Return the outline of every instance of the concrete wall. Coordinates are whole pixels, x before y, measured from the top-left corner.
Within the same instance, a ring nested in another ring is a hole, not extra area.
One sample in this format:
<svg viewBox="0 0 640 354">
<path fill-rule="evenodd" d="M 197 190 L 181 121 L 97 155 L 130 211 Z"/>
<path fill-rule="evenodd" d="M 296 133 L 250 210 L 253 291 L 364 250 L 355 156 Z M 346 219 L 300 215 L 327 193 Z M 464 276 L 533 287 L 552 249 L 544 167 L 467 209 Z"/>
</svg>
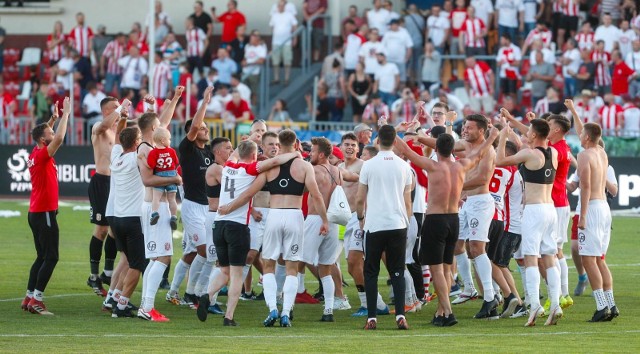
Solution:
<svg viewBox="0 0 640 354">
<path fill-rule="evenodd" d="M 45 34 L 50 33 L 56 20 L 63 21 L 66 32 L 75 25 L 75 14 L 80 11 L 84 12 L 86 17 L 86 23 L 95 29 L 98 24 L 104 24 L 110 34 L 121 31 L 128 32 L 133 22 L 144 22 L 148 11 L 148 0 L 51 0 L 48 10 L 44 8 L 19 10 L 15 8 L 8 9 L 0 8 L 0 25 L 6 29 L 8 35 L 15 34 L 27 35 L 32 34 Z M 269 10 L 276 0 L 238 0 L 239 8 L 246 16 L 250 29 L 257 29 L 264 33 L 270 33 L 269 23 Z M 170 15 L 175 31 L 180 34 L 184 32 L 184 19 L 193 12 L 193 0 L 163 0 L 164 10 Z M 351 4 L 357 5 L 361 14 L 363 9 L 372 7 L 372 0 L 329 0 L 329 12 L 333 17 L 333 35 L 339 33 L 339 21 L 347 14 L 348 8 Z M 205 9 L 215 6 L 219 15 L 226 10 L 226 0 L 204 0 Z M 302 18 L 301 13 L 303 0 L 288 0 L 296 5 L 298 12 L 298 20 Z M 396 10 L 403 6 L 404 0 L 394 0 Z M 215 29 L 214 34 L 219 35 L 221 30 L 220 24 Z"/>
</svg>

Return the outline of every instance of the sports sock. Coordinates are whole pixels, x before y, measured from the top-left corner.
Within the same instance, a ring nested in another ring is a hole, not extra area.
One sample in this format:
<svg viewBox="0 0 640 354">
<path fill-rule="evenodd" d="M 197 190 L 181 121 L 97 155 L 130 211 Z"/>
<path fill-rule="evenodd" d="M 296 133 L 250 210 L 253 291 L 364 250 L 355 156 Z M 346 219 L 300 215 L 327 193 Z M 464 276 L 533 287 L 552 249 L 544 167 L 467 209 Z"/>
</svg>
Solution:
<svg viewBox="0 0 640 354">
<path fill-rule="evenodd" d="M 604 293 L 603 289 L 597 289 L 592 291 L 596 302 L 597 308 L 598 311 L 603 309 L 607 307 L 608 306 L 608 302 Z"/>
<path fill-rule="evenodd" d="M 304 293 L 306 290 L 304 282 L 305 274 L 303 273 L 298 273 L 297 276 L 298 282 L 297 289 L 297 293 Z M 290 276 L 286 276 L 287 278 Z M 286 283 L 286 280 L 285 281 Z"/>
<path fill-rule="evenodd" d="M 33 293 L 33 298 L 37 301 L 43 301 L 43 291 L 41 291 L 37 289 L 35 289 Z"/>
<path fill-rule="evenodd" d="M 562 258 L 558 260 L 560 267 L 560 275 L 561 295 L 562 297 L 569 295 L 569 282 L 568 267 L 566 258 L 562 257 L 564 258 Z"/>
<path fill-rule="evenodd" d="M 117 308 L 120 310 L 125 310 L 129 302 L 129 298 L 121 295 L 118 301 Z"/>
<path fill-rule="evenodd" d="M 122 291 L 118 289 L 114 289 L 112 297 L 115 301 L 119 301 L 120 297 L 121 297 Z"/>
<path fill-rule="evenodd" d="M 286 267 L 287 266 L 276 263 L 275 273 L 275 277 L 277 285 L 277 293 L 281 293 L 286 277 Z M 264 282 L 264 276 L 263 278 L 263 284 Z"/>
<path fill-rule="evenodd" d="M 287 275 L 283 288 L 283 301 L 282 316 L 289 316 L 292 308 L 295 301 L 298 278 L 295 276 Z"/>
<path fill-rule="evenodd" d="M 464 292 L 466 295 L 470 295 L 474 293 L 475 289 L 471 272 L 471 268 L 469 259 L 466 253 L 463 253 L 455 256 L 457 264 L 459 274 L 463 281 L 464 287 Z"/>
<path fill-rule="evenodd" d="M 364 287 L 364 285 L 357 285 L 356 283 L 356 287 L 361 304 L 361 307 L 365 307 L 366 309 L 366 295 Z"/>
<path fill-rule="evenodd" d="M 320 278 L 323 285 L 324 303 L 324 307 L 325 311 L 332 311 L 328 313 L 332 313 L 334 303 L 335 289 L 335 285 L 333 279 L 331 275 L 327 275 L 327 276 Z"/>
<path fill-rule="evenodd" d="M 277 309 L 276 292 L 277 287 L 275 275 L 272 273 L 265 273 L 263 276 L 263 289 L 265 301 L 270 312 Z"/>
<path fill-rule="evenodd" d="M 383 310 L 387 308 L 387 304 L 384 301 L 380 293 L 378 293 L 377 297 L 377 301 L 376 308 L 379 310 Z M 366 300 L 365 302 L 366 305 Z M 366 295 L 365 298 L 366 299 Z"/>
<path fill-rule="evenodd" d="M 529 301 L 529 296 L 527 291 L 526 274 L 526 270 L 525 266 L 522 266 L 518 265 L 518 269 L 520 273 L 521 277 L 522 284 L 524 292 L 525 302 L 526 303 L 530 302 Z"/>
<path fill-rule="evenodd" d="M 423 283 L 425 294 L 429 294 L 429 292 L 431 277 L 430 269 L 428 265 L 423 265 L 422 268 L 423 279 Z"/>
<path fill-rule="evenodd" d="M 205 261 L 205 262 L 202 268 L 195 287 L 195 295 L 200 296 L 207 293 L 209 282 L 211 272 L 214 265 L 214 261 Z"/>
<path fill-rule="evenodd" d="M 604 293 L 605 297 L 607 301 L 607 304 L 609 308 L 613 308 L 615 305 L 616 307 L 613 292 L 613 290 L 605 290 Z"/>
<path fill-rule="evenodd" d="M 405 286 L 405 305 L 409 306 L 413 304 L 414 293 L 413 286 L 413 280 L 409 271 L 405 268 L 404 274 Z"/>
<path fill-rule="evenodd" d="M 146 295 L 146 291 L 148 287 L 149 273 L 150 272 L 153 265 L 156 261 L 152 260 L 151 259 L 145 268 L 142 279 L 142 283 L 141 296 L 142 302 L 140 306 L 142 308 L 144 308 L 144 303 Z"/>
<path fill-rule="evenodd" d="M 199 255 L 196 255 L 191 265 L 189 272 L 189 277 L 187 283 L 186 293 L 191 294 L 195 294 L 195 286 L 197 282 L 203 266 L 206 261 L 206 258 Z"/>
<path fill-rule="evenodd" d="M 163 262 L 154 261 L 151 269 L 146 276 L 147 279 L 146 284 L 145 297 L 143 297 L 144 305 L 143 309 L 148 312 L 154 308 L 155 303 L 155 299 L 164 271 L 168 267 Z"/>
<path fill-rule="evenodd" d="M 94 236 L 92 236 L 89 247 L 90 259 L 90 267 L 92 276 L 97 276 L 99 273 L 99 264 L 101 259 L 102 253 L 103 241 L 102 241 Z"/>
<path fill-rule="evenodd" d="M 486 253 L 484 253 L 474 259 L 476 267 L 476 270 L 481 281 L 483 286 L 483 295 L 484 301 L 490 302 L 494 300 L 495 293 L 494 292 L 492 275 L 491 262 L 488 257 Z"/>
<path fill-rule="evenodd" d="M 560 276 L 558 267 L 552 266 L 546 270 L 547 272 L 547 283 L 549 295 L 550 303 L 550 309 L 554 309 L 555 307 L 559 305 L 560 291 Z"/>
<path fill-rule="evenodd" d="M 27 290 L 26 293 L 26 297 L 30 298 L 30 299 L 34 297 L 34 292 L 32 291 Z"/>
<path fill-rule="evenodd" d="M 170 292 L 177 293 L 179 289 L 182 282 L 190 268 L 190 265 L 184 262 L 181 258 L 176 265 L 174 271 L 174 277 L 171 284 Z"/>
<path fill-rule="evenodd" d="M 115 243 L 115 239 L 108 234 L 104 242 L 104 251 L 105 259 L 104 268 L 104 272 L 106 276 L 112 276 L 114 267 L 115 259 L 117 255 L 117 248 Z"/>
<path fill-rule="evenodd" d="M 532 311 L 536 309 L 540 306 L 539 292 L 540 280 L 540 273 L 536 265 L 532 267 L 526 267 L 526 284 L 527 298 L 531 307 Z"/>
</svg>

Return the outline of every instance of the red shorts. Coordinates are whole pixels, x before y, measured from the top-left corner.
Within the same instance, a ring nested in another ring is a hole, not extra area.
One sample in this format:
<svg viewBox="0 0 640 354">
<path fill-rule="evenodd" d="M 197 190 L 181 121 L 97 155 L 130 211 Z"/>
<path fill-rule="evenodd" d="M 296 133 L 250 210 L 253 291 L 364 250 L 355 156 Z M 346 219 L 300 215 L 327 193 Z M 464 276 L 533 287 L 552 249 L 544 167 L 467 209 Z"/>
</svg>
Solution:
<svg viewBox="0 0 640 354">
<path fill-rule="evenodd" d="M 579 215 L 577 214 L 572 217 L 571 237 L 571 240 L 578 240 L 578 231 Z"/>
</svg>

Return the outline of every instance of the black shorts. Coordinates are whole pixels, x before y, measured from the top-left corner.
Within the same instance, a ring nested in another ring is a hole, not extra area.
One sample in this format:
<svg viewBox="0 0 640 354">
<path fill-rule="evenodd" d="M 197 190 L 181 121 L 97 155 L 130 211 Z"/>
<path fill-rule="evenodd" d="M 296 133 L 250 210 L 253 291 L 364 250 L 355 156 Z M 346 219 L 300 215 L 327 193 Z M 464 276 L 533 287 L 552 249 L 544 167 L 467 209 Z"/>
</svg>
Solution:
<svg viewBox="0 0 640 354">
<path fill-rule="evenodd" d="M 503 94 L 515 94 L 517 91 L 517 80 L 502 78 L 500 79 L 500 84 L 501 90 Z"/>
<path fill-rule="evenodd" d="M 124 248 L 118 237 L 117 238 L 115 232 L 112 227 L 110 231 L 110 232 L 115 241 L 116 249 L 119 252 L 123 252 L 124 250 Z M 106 218 L 109 224 L 109 225 L 113 225 L 115 217 L 113 216 L 107 216 Z"/>
<path fill-rule="evenodd" d="M 96 173 L 91 179 L 89 184 L 88 193 L 90 204 L 90 222 L 97 225 L 105 226 L 109 225 L 105 215 L 107 202 L 110 190 L 110 176 L 108 176 Z"/>
<path fill-rule="evenodd" d="M 566 35 L 568 36 L 571 31 L 577 31 L 578 29 L 579 21 L 579 17 L 577 16 L 564 16 L 562 20 L 562 28 L 566 30 Z"/>
<path fill-rule="evenodd" d="M 38 258 L 57 261 L 59 257 L 59 229 L 57 221 L 57 209 L 56 211 L 40 212 L 28 212 L 28 222 L 34 238 L 34 242 Z"/>
<path fill-rule="evenodd" d="M 497 254 L 498 246 L 500 243 L 504 233 L 504 221 L 500 221 L 493 219 L 491 222 L 489 230 L 489 236 L 488 234 L 489 241 L 486 246 L 487 257 L 495 263 L 496 258 Z"/>
<path fill-rule="evenodd" d="M 519 249 L 521 241 L 521 235 L 509 232 L 505 232 L 501 240 L 498 244 L 496 254 L 496 258 L 492 261 L 498 266 L 504 268 L 508 267 L 509 263 L 512 258 L 514 253 Z"/>
<path fill-rule="evenodd" d="M 213 240 L 217 253 L 219 265 L 223 267 L 230 266 L 244 266 L 246 263 L 246 258 L 250 248 L 250 232 L 248 226 L 246 225 L 231 221 L 224 220 L 222 221 L 215 221 L 213 227 Z"/>
<path fill-rule="evenodd" d="M 435 265 L 444 263 L 449 264 L 453 264 L 454 252 L 459 233 L 459 220 L 457 212 L 456 214 L 427 214 L 425 217 L 420 240 L 420 264 L 425 265 Z"/>
<path fill-rule="evenodd" d="M 140 217 L 114 217 L 113 222 L 112 229 L 116 237 L 115 237 L 117 246 L 127 257 L 128 263 L 130 268 L 144 272 L 146 263 L 145 258 L 145 247 L 144 236 L 142 230 L 141 221 Z"/>
</svg>

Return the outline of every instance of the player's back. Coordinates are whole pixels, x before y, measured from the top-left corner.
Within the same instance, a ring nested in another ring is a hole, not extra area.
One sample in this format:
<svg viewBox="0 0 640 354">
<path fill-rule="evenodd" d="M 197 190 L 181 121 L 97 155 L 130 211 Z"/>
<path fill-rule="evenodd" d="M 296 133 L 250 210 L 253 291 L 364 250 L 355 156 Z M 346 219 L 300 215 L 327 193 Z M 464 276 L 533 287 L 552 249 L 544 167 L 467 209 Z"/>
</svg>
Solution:
<svg viewBox="0 0 640 354">
<path fill-rule="evenodd" d="M 219 203 L 221 205 L 225 205 L 229 203 L 246 191 L 253 182 L 258 174 L 257 167 L 257 162 L 249 163 L 227 161 L 222 171 L 221 189 Z M 224 215 L 217 214 L 216 221 L 220 221 L 224 220 L 237 222 L 243 224 L 248 224 L 250 212 L 251 202 L 250 202 L 228 214 Z"/>
</svg>

